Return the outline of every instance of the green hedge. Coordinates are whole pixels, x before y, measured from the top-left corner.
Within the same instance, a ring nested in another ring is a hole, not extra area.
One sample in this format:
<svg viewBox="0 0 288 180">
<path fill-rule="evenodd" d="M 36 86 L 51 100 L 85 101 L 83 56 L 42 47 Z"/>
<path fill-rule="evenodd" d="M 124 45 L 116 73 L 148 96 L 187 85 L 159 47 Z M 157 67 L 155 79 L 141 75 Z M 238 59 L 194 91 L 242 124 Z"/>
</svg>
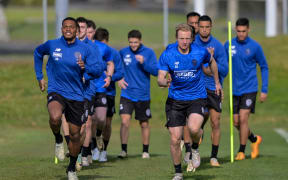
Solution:
<svg viewBox="0 0 288 180">
<path fill-rule="evenodd" d="M 9 5 L 14 6 L 41 6 L 42 4 L 42 0 L 9 0 L 8 2 L 8 6 L 11 6 Z M 50 5 L 54 5 L 54 1 L 56 0 L 47 0 L 49 6 Z"/>
</svg>

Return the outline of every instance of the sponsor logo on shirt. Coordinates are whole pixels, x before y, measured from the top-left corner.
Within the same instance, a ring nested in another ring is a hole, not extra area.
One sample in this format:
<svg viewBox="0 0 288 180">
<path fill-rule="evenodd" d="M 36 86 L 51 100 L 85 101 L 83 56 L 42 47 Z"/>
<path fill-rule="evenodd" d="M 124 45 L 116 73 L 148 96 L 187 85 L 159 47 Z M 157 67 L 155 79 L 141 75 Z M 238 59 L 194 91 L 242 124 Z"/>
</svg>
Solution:
<svg viewBox="0 0 288 180">
<path fill-rule="evenodd" d="M 54 51 L 52 56 L 53 56 L 56 61 L 58 61 L 61 57 L 62 59 L 62 53 L 60 52 L 61 50 L 61 48 L 56 48 Z"/>
<path fill-rule="evenodd" d="M 195 72 L 196 74 L 197 70 L 182 70 L 180 71 L 174 71 L 174 76 L 177 78 L 183 79 L 187 79 L 194 78 L 196 76 Z"/>
<path fill-rule="evenodd" d="M 128 54 L 124 57 L 124 62 L 127 67 L 132 61 L 131 56 L 132 55 Z"/>
<path fill-rule="evenodd" d="M 232 44 L 231 48 L 231 52 L 232 56 L 237 53 L 236 46 L 233 46 Z"/>
</svg>

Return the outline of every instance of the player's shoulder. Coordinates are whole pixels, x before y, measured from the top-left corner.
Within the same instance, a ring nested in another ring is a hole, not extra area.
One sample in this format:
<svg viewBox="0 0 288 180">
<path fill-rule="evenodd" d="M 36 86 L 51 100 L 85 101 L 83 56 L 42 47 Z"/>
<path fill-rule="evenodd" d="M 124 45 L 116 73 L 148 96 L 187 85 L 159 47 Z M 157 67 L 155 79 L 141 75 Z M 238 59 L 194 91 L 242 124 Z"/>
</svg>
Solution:
<svg viewBox="0 0 288 180">
<path fill-rule="evenodd" d="M 257 48 L 262 46 L 255 40 L 250 37 L 247 37 L 249 41 L 249 43 L 253 46 L 257 47 Z"/>
<path fill-rule="evenodd" d="M 203 47 L 196 43 L 193 43 L 190 45 L 191 51 L 190 53 L 206 53 L 207 49 L 204 47 Z"/>
</svg>

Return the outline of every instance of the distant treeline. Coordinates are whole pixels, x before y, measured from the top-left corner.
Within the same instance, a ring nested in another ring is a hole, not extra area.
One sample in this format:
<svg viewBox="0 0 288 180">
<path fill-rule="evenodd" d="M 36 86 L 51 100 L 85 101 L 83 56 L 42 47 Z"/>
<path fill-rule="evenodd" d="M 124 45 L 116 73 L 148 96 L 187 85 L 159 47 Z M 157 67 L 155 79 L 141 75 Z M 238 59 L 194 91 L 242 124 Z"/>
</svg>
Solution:
<svg viewBox="0 0 288 180">
<path fill-rule="evenodd" d="M 5 6 L 41 6 L 42 4 L 42 0 L 0 0 L 0 3 Z M 54 5 L 55 0 L 47 0 L 48 5 Z"/>
</svg>

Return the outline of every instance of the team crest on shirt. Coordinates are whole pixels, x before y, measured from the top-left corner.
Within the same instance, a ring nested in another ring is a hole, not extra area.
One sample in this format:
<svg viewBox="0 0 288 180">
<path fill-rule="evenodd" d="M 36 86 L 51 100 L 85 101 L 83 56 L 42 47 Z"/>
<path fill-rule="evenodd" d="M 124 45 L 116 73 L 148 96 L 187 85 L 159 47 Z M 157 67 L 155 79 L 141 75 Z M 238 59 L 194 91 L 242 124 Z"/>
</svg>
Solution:
<svg viewBox="0 0 288 180">
<path fill-rule="evenodd" d="M 249 107 L 251 106 L 252 102 L 252 100 L 251 99 L 247 99 L 246 102 L 246 106 Z"/>
<path fill-rule="evenodd" d="M 175 68 L 179 68 L 179 61 L 177 61 L 174 63 L 175 67 Z"/>
<path fill-rule="evenodd" d="M 77 51 L 78 52 L 74 52 L 74 56 L 76 59 L 77 62 L 80 58 L 81 54 L 81 53 Z"/>
<path fill-rule="evenodd" d="M 131 56 L 132 55 L 128 54 L 124 57 L 124 62 L 127 67 L 132 61 Z"/>
<path fill-rule="evenodd" d="M 197 61 L 198 60 L 194 59 L 192 61 L 193 66 L 196 66 L 197 65 Z"/>
<path fill-rule="evenodd" d="M 250 51 L 249 47 L 248 49 L 246 49 L 245 53 L 246 51 L 246 55 L 249 55 L 251 51 Z"/>
<path fill-rule="evenodd" d="M 57 62 L 60 58 L 62 58 L 61 48 L 56 48 L 53 53 L 52 55 Z"/>
</svg>

